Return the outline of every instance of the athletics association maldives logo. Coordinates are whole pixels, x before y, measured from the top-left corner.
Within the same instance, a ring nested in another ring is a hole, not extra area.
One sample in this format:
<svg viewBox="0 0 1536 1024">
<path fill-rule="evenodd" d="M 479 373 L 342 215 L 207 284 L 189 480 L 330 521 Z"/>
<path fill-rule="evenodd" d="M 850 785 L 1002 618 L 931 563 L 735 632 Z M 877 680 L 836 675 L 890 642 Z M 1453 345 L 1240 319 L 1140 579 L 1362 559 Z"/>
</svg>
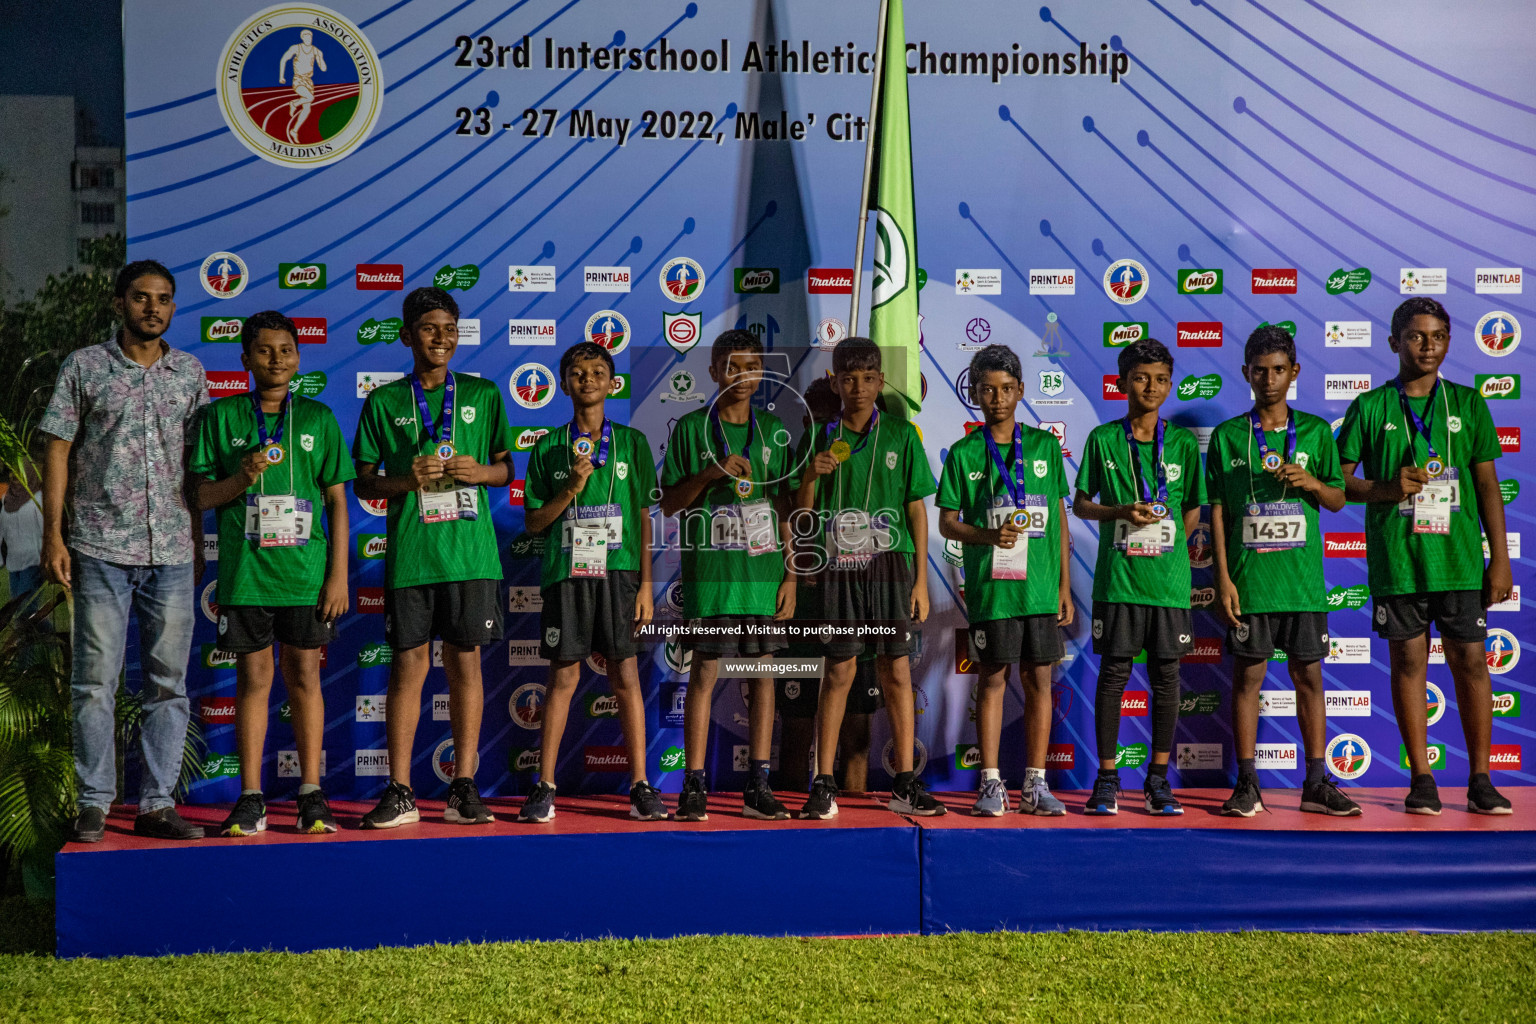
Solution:
<svg viewBox="0 0 1536 1024">
<path fill-rule="evenodd" d="M 1480 348 L 1485 354 L 1496 357 L 1507 356 L 1518 347 L 1521 337 L 1521 328 L 1519 322 L 1509 312 L 1495 311 L 1487 314 L 1478 321 L 1475 332 L 1476 340 Z"/>
<path fill-rule="evenodd" d="M 245 262 L 236 254 L 225 251 L 211 253 L 203 262 L 200 271 L 200 279 L 205 291 L 217 299 L 230 299 L 239 296 L 243 291 L 248 280 L 248 272 Z"/>
<path fill-rule="evenodd" d="M 1103 285 L 1106 295 L 1113 301 L 1122 305 L 1133 304 L 1146 296 L 1148 280 L 1146 268 L 1134 259 L 1122 259 L 1113 263 L 1106 269 L 1103 279 Z"/>
<path fill-rule="evenodd" d="M 1521 651 L 1519 640 L 1509 631 L 1499 628 L 1488 629 L 1488 634 L 1485 640 L 1485 656 L 1489 674 L 1500 675 L 1510 672 L 1518 663 Z"/>
<path fill-rule="evenodd" d="M 584 329 L 585 339 L 608 349 L 611 354 L 617 354 L 625 349 L 629 341 L 630 327 L 624 316 L 616 311 L 607 309 L 597 311 L 587 321 Z"/>
<path fill-rule="evenodd" d="M 517 368 L 512 375 L 510 385 L 512 396 L 520 406 L 530 409 L 538 409 L 548 405 L 553 398 L 555 390 L 555 380 L 552 372 L 541 363 L 525 363 Z"/>
<path fill-rule="evenodd" d="M 705 282 L 705 275 L 700 265 L 695 261 L 686 257 L 679 257 L 666 262 L 659 275 L 659 283 L 665 297 L 674 301 L 684 303 L 691 301 L 701 292 Z"/>
<path fill-rule="evenodd" d="M 232 34 L 224 48 L 218 71 L 217 94 L 225 122 L 242 144 L 262 158 L 282 166 L 307 169 L 330 164 L 352 153 L 366 140 L 380 114 L 384 90 L 379 59 L 370 42 L 349 20 L 325 7 L 309 4 L 282 4 L 254 14 Z"/>
<path fill-rule="evenodd" d="M 1363 776 L 1370 766 L 1372 756 L 1370 748 L 1363 738 L 1354 734 L 1345 733 L 1332 738 L 1325 750 L 1325 760 L 1335 775 L 1342 779 L 1352 780 Z"/>
</svg>

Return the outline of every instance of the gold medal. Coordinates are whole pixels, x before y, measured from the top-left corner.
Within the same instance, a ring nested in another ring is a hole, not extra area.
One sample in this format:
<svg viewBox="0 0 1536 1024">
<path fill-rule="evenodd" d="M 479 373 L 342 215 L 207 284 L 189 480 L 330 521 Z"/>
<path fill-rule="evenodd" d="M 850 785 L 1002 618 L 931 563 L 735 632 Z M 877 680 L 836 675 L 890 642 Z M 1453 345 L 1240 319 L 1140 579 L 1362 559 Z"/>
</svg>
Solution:
<svg viewBox="0 0 1536 1024">
<path fill-rule="evenodd" d="M 593 443 L 589 437 L 582 436 L 576 439 L 573 444 L 572 449 L 574 454 L 578 457 L 590 457 L 594 448 Z"/>
<path fill-rule="evenodd" d="M 455 449 L 452 443 L 447 441 L 442 441 L 437 444 L 435 450 L 436 455 L 442 460 L 446 461 L 452 458 L 455 454 Z"/>
<path fill-rule="evenodd" d="M 736 492 L 740 497 L 745 498 L 750 497 L 754 489 L 754 485 L 751 480 L 744 478 L 737 478 L 735 485 Z"/>
<path fill-rule="evenodd" d="M 263 450 L 263 454 L 266 458 L 269 464 L 280 464 L 285 458 L 285 449 L 279 444 L 273 443 L 266 446 Z"/>
<path fill-rule="evenodd" d="M 837 462 L 841 463 L 847 461 L 852 453 L 851 447 L 845 440 L 837 439 L 830 446 L 828 450 Z"/>
<path fill-rule="evenodd" d="M 1426 461 L 1424 468 L 1431 478 L 1437 478 L 1442 475 L 1445 469 L 1443 461 L 1438 458 L 1431 458 Z"/>
</svg>

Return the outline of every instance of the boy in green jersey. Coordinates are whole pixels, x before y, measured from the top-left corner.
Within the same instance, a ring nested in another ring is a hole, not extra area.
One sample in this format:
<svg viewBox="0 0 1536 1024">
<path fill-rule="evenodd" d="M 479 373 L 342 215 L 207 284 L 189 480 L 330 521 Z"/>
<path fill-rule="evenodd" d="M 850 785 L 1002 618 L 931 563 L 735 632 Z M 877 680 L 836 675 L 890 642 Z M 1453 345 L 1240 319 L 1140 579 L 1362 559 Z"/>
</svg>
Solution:
<svg viewBox="0 0 1536 1024">
<path fill-rule="evenodd" d="M 289 699 L 301 775 L 297 809 L 297 830 L 312 834 L 338 830 L 320 785 L 324 712 L 320 673 L 321 650 L 335 637 L 335 620 L 348 610 L 346 482 L 354 477 L 342 435 L 329 407 L 288 390 L 300 364 L 296 326 L 284 314 L 268 310 L 247 318 L 241 330 L 242 364 L 255 380 L 253 392 L 219 399 L 204 411 L 189 461 L 189 473 L 201 478 L 197 488 L 198 507 L 216 510 L 219 542 L 218 648 L 237 656 L 236 732 L 243 793 L 219 830 L 223 836 L 252 836 L 268 827 L 261 776 L 270 692 L 274 671 L 273 642 L 282 644 L 278 658 Z M 320 505 L 325 507 L 326 531 L 318 530 Z"/>
<path fill-rule="evenodd" d="M 981 757 L 981 783 L 972 815 L 1000 816 L 1008 810 L 1008 795 L 998 767 L 1003 700 L 1009 666 L 1017 663 L 1025 698 L 1026 771 L 1020 794 L 1020 813 L 1050 816 L 1065 815 L 1065 807 L 1050 791 L 1044 775 L 1052 711 L 1050 690 L 1052 667 L 1066 654 L 1059 628 L 1071 624 L 1075 612 L 1070 589 L 1069 532 L 1065 526 L 1066 479 L 1059 441 L 1050 432 L 1018 424 L 1015 411 L 1023 396 L 1022 369 L 1016 353 L 1004 345 L 992 345 L 974 354 L 969 369 L 971 401 L 981 409 L 985 423 L 951 446 L 942 471 L 937 500 L 942 537 L 962 543 L 970 658 L 978 667 L 976 727 Z"/>
<path fill-rule="evenodd" d="M 1215 427 L 1206 455 L 1206 489 L 1211 503 L 1217 612 L 1228 625 L 1227 648 L 1234 658 L 1232 717 L 1238 777 L 1232 796 L 1221 806 L 1224 815 L 1251 817 L 1264 808 L 1256 768 L 1256 744 L 1261 689 L 1273 651 L 1282 650 L 1295 688 L 1296 712 L 1303 740 L 1306 771 L 1300 809 L 1335 816 L 1359 816 L 1361 808 L 1342 793 L 1324 769 L 1325 713 L 1321 663 L 1330 650 L 1318 507 L 1337 513 L 1346 503 L 1336 447 L 1328 421 L 1288 407 L 1287 396 L 1299 373 L 1293 337 L 1281 327 L 1265 325 L 1252 332 L 1245 345 L 1243 373 L 1255 397 L 1254 408 Z"/>
<path fill-rule="evenodd" d="M 631 774 L 630 817 L 645 821 L 666 820 L 667 811 L 658 791 L 647 782 L 644 701 L 638 677 L 636 632 L 653 617 L 651 507 L 659 499 L 653 452 L 643 432 L 608 419 L 605 408 L 615 373 L 611 354 L 601 345 L 585 341 L 566 350 L 560 362 L 560 385 L 571 398 L 574 414 L 570 424 L 540 437 L 529 459 L 525 490 L 526 529 L 532 536 L 547 533 L 542 566 L 541 655 L 550 661 L 549 687 L 543 709 L 540 779 L 520 810 L 518 821 L 543 823 L 554 819 L 555 773 L 570 703 L 579 681 L 581 661 L 596 652 L 607 659 L 608 679 L 617 703 Z"/>
<path fill-rule="evenodd" d="M 1118 356 L 1118 386 L 1128 401 L 1128 416 L 1099 425 L 1088 435 L 1076 484 L 1074 511 L 1083 520 L 1103 522 L 1094 576 L 1092 632 L 1095 653 L 1101 657 L 1095 709 L 1099 772 L 1084 812 L 1093 815 L 1118 814 L 1117 750 L 1123 693 L 1136 655 L 1145 648 L 1152 695 L 1152 758 L 1144 785 L 1144 805 L 1149 814 L 1175 815 L 1184 813 L 1166 779 L 1181 695 L 1180 658 L 1192 650 L 1191 577 L 1186 538 L 1197 527 L 1205 497 L 1198 442 L 1193 433 L 1161 418 L 1158 412 L 1172 389 L 1173 356 L 1161 342 L 1148 338 L 1127 346 Z"/>
<path fill-rule="evenodd" d="M 1489 773 L 1492 702 L 1488 667 L 1496 652 L 1487 651 L 1486 608 L 1509 598 L 1512 588 L 1503 503 L 1495 462 L 1502 452 L 1486 401 L 1477 390 L 1445 380 L 1438 375 L 1450 344 L 1450 317 L 1438 300 L 1414 296 L 1398 306 L 1392 317 L 1389 343 L 1400 364 L 1395 379 L 1353 399 L 1339 433 L 1339 446 L 1348 499 L 1366 503 L 1367 564 L 1376 633 L 1389 642 L 1393 705 L 1413 779 L 1404 805 L 1409 813 L 1439 815 L 1442 808 L 1428 758 L 1426 691 L 1429 622 L 1435 622 L 1454 681 L 1470 767 L 1467 809 L 1478 814 L 1511 814 L 1511 805 L 1492 785 Z M 1479 520 L 1491 555 L 1485 569 L 1479 534 Z"/>
<path fill-rule="evenodd" d="M 805 435 L 796 461 L 803 474 L 795 502 L 809 528 L 795 526 L 795 534 L 819 545 L 818 550 L 797 552 L 819 566 L 825 614 L 832 624 L 844 629 L 872 625 L 895 630 L 895 636 L 870 642 L 853 635 L 835 635 L 826 643 L 827 662 L 818 702 L 818 771 L 800 817 L 822 820 L 837 815 L 834 769 L 837 746 L 830 738 L 839 736 L 858 656 L 872 647 L 890 724 L 897 772 L 889 808 L 899 813 L 934 817 L 945 810 L 913 772 L 915 725 L 909 657 L 911 649 L 909 622 L 922 623 L 928 615 L 926 497 L 936 491 L 917 430 L 908 421 L 880 414 L 875 402 L 884 386 L 880 349 L 867 338 L 848 338 L 833 353 L 834 383 L 843 401 L 840 418 Z"/>
<path fill-rule="evenodd" d="M 420 820 L 409 775 L 421 707 L 421 693 L 432 659 L 429 641 L 441 638 L 455 760 L 444 816 L 448 823 L 485 824 L 495 820 L 480 798 L 475 780 L 483 702 L 480 647 L 501 641 L 500 563 L 487 489 L 506 487 L 510 480 L 513 439 L 498 385 L 472 375 L 451 373 L 448 367 L 458 345 L 458 306 L 444 290 L 416 288 L 404 298 L 402 340 L 413 355 L 413 372 L 368 394 L 352 450 L 359 474 L 353 490 L 361 500 L 388 499 L 384 635 L 393 653 L 388 691 L 387 732 L 391 780 L 375 808 L 363 817 L 363 828 L 388 828 Z"/>
<path fill-rule="evenodd" d="M 719 658 L 758 658 L 785 649 L 788 641 L 778 633 L 762 633 L 794 614 L 797 581 L 786 572 L 783 552 L 790 542 L 788 519 L 790 436 L 782 421 L 768 411 L 752 409 L 751 399 L 763 382 L 762 342 L 751 331 L 729 330 L 714 341 L 709 374 L 720 390 L 712 404 L 681 417 L 672 429 L 663 466 L 661 508 L 663 516 L 680 515 L 681 571 L 685 620 L 690 628 L 709 628 L 718 635 L 683 640 L 683 647 L 693 652 L 685 708 L 686 775 L 674 818 L 680 821 L 707 821 L 708 783 L 704 763 Z M 750 778 L 743 794 L 743 814 L 750 819 L 783 820 L 789 816 L 768 783 L 774 718 L 774 680 L 765 676 L 748 681 Z"/>
</svg>

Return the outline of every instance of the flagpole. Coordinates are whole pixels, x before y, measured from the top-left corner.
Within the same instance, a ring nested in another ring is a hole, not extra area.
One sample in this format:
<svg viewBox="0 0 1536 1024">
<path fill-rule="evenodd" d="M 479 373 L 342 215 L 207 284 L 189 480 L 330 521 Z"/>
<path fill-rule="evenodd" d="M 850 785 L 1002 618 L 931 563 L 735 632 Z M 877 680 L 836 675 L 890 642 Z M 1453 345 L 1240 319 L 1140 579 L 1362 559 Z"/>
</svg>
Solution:
<svg viewBox="0 0 1536 1024">
<path fill-rule="evenodd" d="M 848 336 L 858 335 L 857 323 L 859 310 L 863 257 L 868 216 L 871 185 L 874 165 L 876 126 L 880 109 L 886 41 L 886 22 L 888 10 L 888 0 L 880 0 L 877 42 L 873 74 L 873 82 L 865 157 L 859 203 L 858 227 L 852 279 L 852 291 L 848 324 Z"/>
</svg>

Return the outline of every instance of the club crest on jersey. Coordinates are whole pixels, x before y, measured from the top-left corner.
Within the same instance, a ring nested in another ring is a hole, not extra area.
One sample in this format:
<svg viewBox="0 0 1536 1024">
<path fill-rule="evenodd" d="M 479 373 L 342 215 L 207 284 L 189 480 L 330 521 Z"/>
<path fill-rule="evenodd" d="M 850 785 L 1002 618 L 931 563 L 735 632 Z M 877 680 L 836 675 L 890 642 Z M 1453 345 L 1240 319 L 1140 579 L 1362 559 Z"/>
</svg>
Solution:
<svg viewBox="0 0 1536 1024">
<path fill-rule="evenodd" d="M 894 470 L 898 457 L 896 451 L 890 451 L 886 453 L 885 462 L 888 470 Z"/>
<path fill-rule="evenodd" d="M 1033 461 L 1033 469 L 1037 478 L 1043 478 L 1047 475 L 1048 467 L 1046 461 L 1042 459 L 1038 459 Z"/>
</svg>

